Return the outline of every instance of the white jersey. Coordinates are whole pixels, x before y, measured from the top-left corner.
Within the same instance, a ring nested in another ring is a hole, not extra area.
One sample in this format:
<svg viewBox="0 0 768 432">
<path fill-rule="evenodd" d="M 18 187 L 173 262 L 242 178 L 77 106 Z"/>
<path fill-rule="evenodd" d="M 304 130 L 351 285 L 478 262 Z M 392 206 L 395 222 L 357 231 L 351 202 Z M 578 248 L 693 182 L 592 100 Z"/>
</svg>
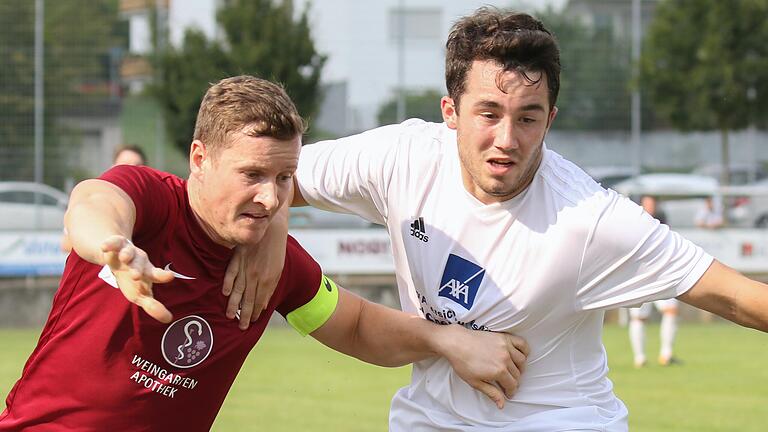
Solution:
<svg viewBox="0 0 768 432">
<path fill-rule="evenodd" d="M 390 415 L 390 431 L 541 431 L 580 430 L 621 431 L 627 429 L 627 409 L 614 394 L 609 380 L 606 355 L 601 339 L 604 310 L 678 296 L 694 285 L 713 260 L 702 250 L 659 223 L 631 201 L 600 186 L 576 166 L 548 149 L 530 187 L 509 201 L 485 205 L 468 193 L 462 184 L 455 132 L 444 125 L 411 120 L 399 125 L 388 126 L 343 139 L 303 147 L 297 175 L 301 192 L 310 204 L 328 210 L 354 213 L 387 227 L 391 240 L 402 309 L 439 323 L 459 323 L 469 328 L 515 333 L 528 341 L 531 351 L 517 392 L 501 411 L 490 400 L 460 379 L 444 358 L 421 361 L 414 365 L 411 384 L 394 395 Z"/>
</svg>

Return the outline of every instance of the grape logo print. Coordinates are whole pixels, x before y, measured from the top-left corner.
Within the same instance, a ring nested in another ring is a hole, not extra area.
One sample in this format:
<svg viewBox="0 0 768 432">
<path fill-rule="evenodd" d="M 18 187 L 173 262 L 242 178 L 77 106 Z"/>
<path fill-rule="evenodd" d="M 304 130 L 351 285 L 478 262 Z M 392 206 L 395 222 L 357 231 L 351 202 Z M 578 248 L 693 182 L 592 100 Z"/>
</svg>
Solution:
<svg viewBox="0 0 768 432">
<path fill-rule="evenodd" d="M 167 329 L 163 337 L 161 345 L 162 349 L 162 353 L 166 361 L 173 366 L 181 368 L 190 368 L 198 365 L 204 361 L 212 351 L 213 345 L 213 334 L 210 325 L 202 318 L 196 315 L 192 315 L 180 319 L 171 324 Z"/>
</svg>

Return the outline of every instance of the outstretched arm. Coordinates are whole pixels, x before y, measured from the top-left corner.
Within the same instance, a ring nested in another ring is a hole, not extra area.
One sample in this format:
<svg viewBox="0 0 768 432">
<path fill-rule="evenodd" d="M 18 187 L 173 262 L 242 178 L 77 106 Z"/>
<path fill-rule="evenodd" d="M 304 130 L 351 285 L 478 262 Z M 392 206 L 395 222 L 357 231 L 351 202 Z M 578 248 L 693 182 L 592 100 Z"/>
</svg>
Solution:
<svg viewBox="0 0 768 432">
<path fill-rule="evenodd" d="M 394 367 L 437 356 L 445 357 L 460 377 L 473 387 L 487 395 L 499 408 L 503 407 L 505 396 L 511 397 L 517 389 L 528 351 L 527 343 L 521 338 L 508 334 L 469 330 L 459 325 L 438 325 L 422 318 L 367 301 L 339 287 L 338 305 L 329 320 L 311 334 L 314 338 L 333 349 L 367 362 L 382 366 Z"/>
<path fill-rule="evenodd" d="M 768 332 L 768 285 L 752 280 L 715 260 L 701 278 L 690 290 L 677 298 L 700 309 L 709 311 L 740 325 Z"/>
<path fill-rule="evenodd" d="M 78 255 L 87 261 L 100 265 L 109 265 L 124 296 L 131 302 L 141 307 L 152 317 L 162 322 L 170 322 L 172 315 L 161 303 L 154 299 L 152 292 L 152 283 L 164 283 L 173 279 L 173 273 L 155 267 L 150 263 L 146 253 L 130 241 L 135 221 L 136 210 L 133 201 L 122 189 L 106 181 L 93 179 L 81 182 L 73 189 L 65 219 L 65 225 L 72 247 Z"/>
</svg>

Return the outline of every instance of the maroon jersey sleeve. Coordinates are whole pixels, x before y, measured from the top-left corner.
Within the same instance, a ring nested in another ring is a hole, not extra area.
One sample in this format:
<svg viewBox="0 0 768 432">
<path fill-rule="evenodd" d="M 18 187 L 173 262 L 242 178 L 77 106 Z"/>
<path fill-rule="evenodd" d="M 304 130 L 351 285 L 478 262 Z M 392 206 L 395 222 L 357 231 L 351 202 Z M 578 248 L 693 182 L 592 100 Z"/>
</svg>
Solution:
<svg viewBox="0 0 768 432">
<path fill-rule="evenodd" d="M 178 208 L 178 195 L 170 186 L 168 180 L 173 176 L 145 166 L 118 165 L 105 172 L 100 178 L 117 186 L 125 192 L 133 200 L 136 210 L 136 220 L 134 226 L 134 235 L 151 236 L 155 234 L 171 219 L 171 213 Z"/>
<path fill-rule="evenodd" d="M 291 312 L 309 302 L 316 294 L 321 284 L 322 272 L 320 266 L 293 237 L 289 235 L 286 248 L 286 258 L 282 276 L 285 280 L 285 287 L 281 301 L 276 308 L 279 313 L 285 317 Z"/>
</svg>

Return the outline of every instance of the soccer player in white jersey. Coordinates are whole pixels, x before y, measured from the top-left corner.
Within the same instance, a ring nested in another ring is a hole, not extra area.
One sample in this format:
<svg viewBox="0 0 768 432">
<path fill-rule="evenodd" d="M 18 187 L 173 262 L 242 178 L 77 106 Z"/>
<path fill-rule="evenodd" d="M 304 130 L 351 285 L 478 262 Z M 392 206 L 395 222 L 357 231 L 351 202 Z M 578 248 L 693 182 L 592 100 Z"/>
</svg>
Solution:
<svg viewBox="0 0 768 432">
<path fill-rule="evenodd" d="M 645 303 L 641 306 L 629 309 L 629 334 L 634 360 L 635 368 L 643 368 L 647 362 L 645 351 L 645 324 L 654 306 L 661 313 L 660 334 L 660 350 L 658 361 L 660 365 L 667 366 L 680 363 L 673 355 L 673 349 L 677 328 L 678 300 L 670 299 L 657 300 L 651 303 Z M 644 194 L 640 199 L 640 204 L 643 209 L 662 224 L 666 224 L 666 215 L 658 208 L 656 197 Z"/>
<path fill-rule="evenodd" d="M 586 173 L 545 146 L 544 139 L 555 118 L 560 68 L 559 51 L 554 37 L 539 21 L 527 15 L 484 8 L 456 22 L 447 41 L 446 82 L 449 95 L 440 99 L 444 124 L 411 120 L 342 139 L 304 146 L 299 163 L 295 203 L 305 202 L 327 210 L 352 213 L 386 226 L 391 239 L 402 308 L 439 323 L 459 323 L 471 328 L 515 333 L 527 339 L 531 351 L 516 393 L 501 410 L 459 378 L 444 359 L 415 362 L 411 382 L 393 397 L 390 415 L 390 431 L 500 431 L 627 430 L 627 408 L 614 394 L 607 376 L 607 358 L 601 339 L 604 310 L 673 297 L 750 327 L 768 331 L 768 286 L 741 276 L 658 222 L 631 201 L 598 185 Z M 251 264 L 264 258 L 249 255 L 247 277 L 264 269 Z M 236 301 L 242 294 L 236 282 Z"/>
</svg>

